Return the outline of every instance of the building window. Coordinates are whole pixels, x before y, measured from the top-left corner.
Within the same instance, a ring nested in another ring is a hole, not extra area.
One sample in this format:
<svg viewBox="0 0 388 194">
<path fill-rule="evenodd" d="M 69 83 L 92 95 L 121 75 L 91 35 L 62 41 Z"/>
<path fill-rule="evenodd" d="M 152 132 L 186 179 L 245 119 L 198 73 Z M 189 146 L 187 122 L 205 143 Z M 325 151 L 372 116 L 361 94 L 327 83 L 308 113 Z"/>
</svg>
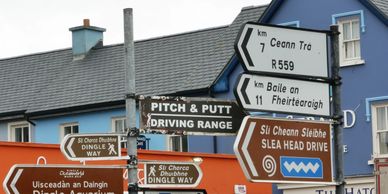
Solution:
<svg viewBox="0 0 388 194">
<path fill-rule="evenodd" d="M 374 152 L 376 157 L 380 157 L 384 156 L 384 157 L 388 156 L 388 104 L 383 104 L 385 105 L 379 105 L 373 106 L 373 110 L 372 114 L 373 122 L 372 124 L 373 128 L 373 142 Z"/>
<path fill-rule="evenodd" d="M 346 66 L 364 64 L 365 62 L 361 57 L 361 45 L 360 36 L 361 32 L 365 32 L 364 14 L 362 10 L 357 10 L 359 11 L 355 11 L 337 14 L 332 15 L 332 24 L 338 24 L 339 30 L 341 33 L 339 37 L 340 63 L 341 66 Z"/>
<path fill-rule="evenodd" d="M 30 124 L 26 122 L 21 122 L 19 123 L 13 123 L 9 124 L 9 141 L 20 142 L 31 142 L 31 135 Z"/>
<path fill-rule="evenodd" d="M 187 140 L 187 136 L 185 135 L 182 136 L 178 135 L 169 135 L 168 138 L 168 147 L 169 151 L 183 152 L 187 152 L 188 151 Z"/>
<path fill-rule="evenodd" d="M 63 139 L 66 135 L 70 134 L 74 134 L 79 133 L 79 124 L 77 123 L 65 123 L 67 124 L 62 124 L 61 127 L 61 138 Z"/>
<path fill-rule="evenodd" d="M 116 118 L 112 118 L 112 132 L 119 133 L 123 133 L 127 132 L 125 130 L 126 126 L 125 122 L 126 118 L 124 117 L 118 117 Z"/>
<path fill-rule="evenodd" d="M 112 132 L 117 133 L 126 133 L 126 121 L 125 123 L 126 118 L 124 117 L 115 117 L 117 118 L 112 118 Z M 121 143 L 121 147 L 123 148 L 127 148 L 126 136 L 122 136 Z"/>
</svg>

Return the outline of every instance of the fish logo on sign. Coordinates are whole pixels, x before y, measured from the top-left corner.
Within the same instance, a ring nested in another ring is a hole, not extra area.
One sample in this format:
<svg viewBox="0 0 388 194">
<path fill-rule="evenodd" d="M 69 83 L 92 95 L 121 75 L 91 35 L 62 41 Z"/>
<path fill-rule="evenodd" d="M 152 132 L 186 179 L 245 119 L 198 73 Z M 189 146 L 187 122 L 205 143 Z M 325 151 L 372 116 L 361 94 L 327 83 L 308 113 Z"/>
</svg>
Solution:
<svg viewBox="0 0 388 194">
<path fill-rule="evenodd" d="M 297 178 L 322 178 L 323 176 L 323 167 L 322 161 L 318 158 L 311 158 L 295 157 L 291 157 L 281 156 L 280 158 L 281 168 L 281 172 L 284 177 Z"/>
</svg>

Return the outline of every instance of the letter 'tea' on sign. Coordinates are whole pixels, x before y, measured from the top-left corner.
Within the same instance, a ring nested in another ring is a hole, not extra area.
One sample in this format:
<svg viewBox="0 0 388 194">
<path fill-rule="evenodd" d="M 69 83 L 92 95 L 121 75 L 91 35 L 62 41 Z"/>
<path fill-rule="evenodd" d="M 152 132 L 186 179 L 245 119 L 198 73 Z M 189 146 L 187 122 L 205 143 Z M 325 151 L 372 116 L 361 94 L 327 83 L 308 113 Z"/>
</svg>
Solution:
<svg viewBox="0 0 388 194">
<path fill-rule="evenodd" d="M 318 77 L 324 78 L 328 77 L 327 31 L 320 31 L 314 30 L 270 25 L 266 24 L 246 23 L 241 29 L 236 41 L 235 49 L 240 59 L 243 63 L 244 69 L 249 72 L 260 72 Z"/>
</svg>

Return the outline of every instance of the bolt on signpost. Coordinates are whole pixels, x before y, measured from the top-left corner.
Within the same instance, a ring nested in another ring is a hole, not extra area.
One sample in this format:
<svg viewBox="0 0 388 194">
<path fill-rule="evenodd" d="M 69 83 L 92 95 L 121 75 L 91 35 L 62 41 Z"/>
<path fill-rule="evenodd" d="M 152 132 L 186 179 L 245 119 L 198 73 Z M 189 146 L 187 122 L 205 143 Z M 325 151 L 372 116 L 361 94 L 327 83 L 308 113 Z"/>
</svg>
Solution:
<svg viewBox="0 0 388 194">
<path fill-rule="evenodd" d="M 249 22 L 242 26 L 236 40 L 235 49 L 245 71 L 240 77 L 235 89 L 235 95 L 241 106 L 250 111 L 260 111 L 319 116 L 334 119 L 330 127 L 329 123 L 323 124 L 304 121 L 304 122 L 282 119 L 265 119 L 248 116 L 244 119 L 234 146 L 235 152 L 247 178 L 255 182 L 288 182 L 333 184 L 331 153 L 330 151 L 334 150 L 336 194 L 344 194 L 341 102 L 340 99 L 340 88 L 338 38 L 338 26 L 331 26 L 330 31 L 325 31 L 270 25 Z M 328 38 L 330 39 L 331 79 L 329 75 Z M 330 128 L 334 129 L 333 150 L 331 147 Z M 306 131 L 307 126 L 315 126 L 311 133 Z M 280 126 L 290 130 L 285 132 L 279 131 Z M 330 86 L 332 90 L 332 105 L 330 101 Z M 311 152 L 314 146 L 315 151 Z"/>
</svg>

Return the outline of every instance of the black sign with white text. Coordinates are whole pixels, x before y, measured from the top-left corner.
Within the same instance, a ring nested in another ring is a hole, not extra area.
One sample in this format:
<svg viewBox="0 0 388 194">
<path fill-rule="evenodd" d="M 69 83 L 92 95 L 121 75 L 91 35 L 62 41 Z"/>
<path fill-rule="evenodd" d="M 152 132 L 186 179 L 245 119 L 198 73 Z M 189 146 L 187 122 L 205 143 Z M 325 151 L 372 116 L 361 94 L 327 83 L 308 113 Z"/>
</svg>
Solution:
<svg viewBox="0 0 388 194">
<path fill-rule="evenodd" d="M 197 98 L 175 97 L 161 97 L 153 97 L 142 99 L 140 101 L 141 111 L 141 129 L 172 131 L 181 131 L 205 133 L 236 133 L 239 128 L 245 114 L 235 101 L 222 101 Z"/>
</svg>

